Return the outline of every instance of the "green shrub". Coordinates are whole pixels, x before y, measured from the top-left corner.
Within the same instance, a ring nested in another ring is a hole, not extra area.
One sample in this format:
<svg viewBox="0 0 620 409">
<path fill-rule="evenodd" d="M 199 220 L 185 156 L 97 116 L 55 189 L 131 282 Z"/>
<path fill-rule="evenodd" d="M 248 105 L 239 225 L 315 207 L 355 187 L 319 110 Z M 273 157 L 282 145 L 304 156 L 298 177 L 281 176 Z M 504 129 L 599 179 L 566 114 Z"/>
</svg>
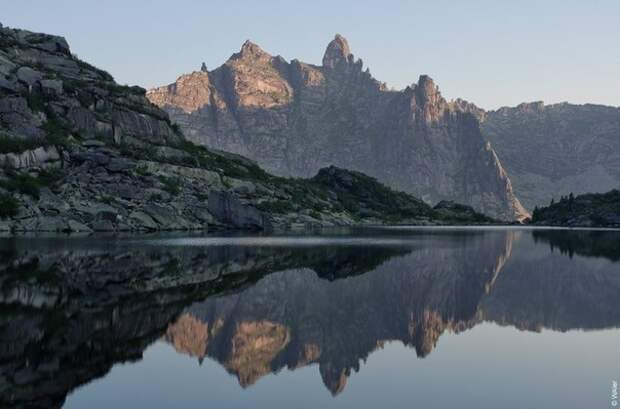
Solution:
<svg viewBox="0 0 620 409">
<path fill-rule="evenodd" d="M 45 123 L 42 128 L 47 134 L 47 140 L 48 144 L 52 145 L 61 146 L 65 146 L 68 144 L 67 137 L 71 133 L 71 129 L 65 125 L 62 121 L 58 119 L 55 115 L 51 114 L 52 115 L 48 115 L 48 119 Z"/>
<path fill-rule="evenodd" d="M 174 133 L 180 136 L 183 136 L 182 132 L 179 125 L 177 123 L 173 123 L 170 125 Z"/>
<path fill-rule="evenodd" d="M 271 213 L 283 214 L 291 212 L 294 210 L 294 206 L 290 202 L 282 200 L 278 200 L 274 201 L 271 201 L 259 203 L 257 207 L 259 210 Z"/>
<path fill-rule="evenodd" d="M 163 185 L 163 189 L 170 194 L 174 196 L 178 195 L 181 191 L 180 185 L 180 181 L 178 178 L 174 177 L 170 177 L 160 176 L 159 179 L 160 181 Z"/>
<path fill-rule="evenodd" d="M 148 170 L 146 165 L 142 164 L 139 165 L 135 167 L 136 174 L 140 175 L 141 176 L 147 176 L 151 173 Z"/>
<path fill-rule="evenodd" d="M 29 92 L 26 96 L 27 102 L 30 109 L 34 112 L 44 112 L 45 110 L 45 102 L 41 95 L 39 93 L 33 92 Z"/>
<path fill-rule="evenodd" d="M 5 194 L 0 194 L 0 219 L 4 219 L 17 216 L 19 205 L 16 199 L 9 195 Z"/>
<path fill-rule="evenodd" d="M 0 182 L 0 186 L 12 192 L 19 192 L 17 193 L 28 195 L 38 200 L 40 196 L 40 188 L 51 186 L 59 179 L 61 174 L 59 170 L 42 170 L 37 177 L 35 177 L 27 173 L 16 173 L 10 174 L 8 179 Z"/>
<path fill-rule="evenodd" d="M 40 139 L 30 139 L 26 140 L 12 137 L 8 136 L 0 136 L 0 153 L 19 153 L 39 147 L 44 145 L 44 141 Z"/>
<path fill-rule="evenodd" d="M 112 196 L 108 195 L 104 195 L 100 197 L 100 200 L 102 203 L 110 205 L 111 204 L 115 201 L 115 198 Z"/>
<path fill-rule="evenodd" d="M 320 220 L 322 219 L 321 215 L 322 214 L 315 210 L 311 210 L 313 211 L 310 211 L 310 216 L 316 219 Z"/>
<path fill-rule="evenodd" d="M 40 185 L 38 179 L 26 173 L 19 173 L 11 176 L 6 180 L 0 182 L 0 186 L 12 192 L 17 192 L 28 195 L 36 199 L 39 199 L 40 192 L 39 191 Z"/>
</svg>

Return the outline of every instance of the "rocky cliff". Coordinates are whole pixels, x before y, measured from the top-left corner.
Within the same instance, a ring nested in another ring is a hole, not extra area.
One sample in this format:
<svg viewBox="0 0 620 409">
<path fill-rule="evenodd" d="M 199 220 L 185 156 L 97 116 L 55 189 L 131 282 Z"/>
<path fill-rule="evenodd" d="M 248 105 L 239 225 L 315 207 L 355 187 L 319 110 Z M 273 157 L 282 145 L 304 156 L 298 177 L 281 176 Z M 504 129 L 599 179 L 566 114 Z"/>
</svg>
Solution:
<svg viewBox="0 0 620 409">
<path fill-rule="evenodd" d="M 564 103 L 545 106 L 541 101 L 483 113 L 481 126 L 484 136 L 491 141 L 510 177 L 516 194 L 527 208 L 532 209 L 536 206 L 547 205 L 553 197 L 556 201 L 571 192 L 575 194 L 604 192 L 620 187 L 620 108 L 589 104 L 579 105 Z"/>
<path fill-rule="evenodd" d="M 427 76 L 421 76 L 418 82 L 402 91 L 392 91 L 372 77 L 361 61 L 354 58 L 345 39 L 338 34 L 327 47 L 321 67 L 296 60 L 287 63 L 281 56 L 273 57 L 249 41 L 223 65 L 211 72 L 205 69 L 181 76 L 175 83 L 148 91 L 147 98 L 166 110 L 192 142 L 250 157 L 270 171 L 280 175 L 305 177 L 313 175 L 322 167 L 332 165 L 364 172 L 395 188 L 409 192 L 431 203 L 447 199 L 471 205 L 477 210 L 500 219 L 511 220 L 523 218 L 527 213 L 513 194 L 511 184 L 491 146 L 482 137 L 477 119 L 466 109 L 443 98 L 434 82 Z"/>
<path fill-rule="evenodd" d="M 447 223 L 449 219 L 412 196 L 385 188 L 375 180 L 354 172 L 333 168 L 324 172 L 335 177 L 309 180 L 286 179 L 268 174 L 251 161 L 237 155 L 212 151 L 189 142 L 164 111 L 148 101 L 142 88 L 118 85 L 109 74 L 80 60 L 72 54 L 66 41 L 60 37 L 0 27 L 0 230 L 31 231 L 105 231 L 225 228 L 260 229 L 309 225 L 328 226 L 367 222 Z M 183 109 L 192 110 L 207 97 L 231 119 L 220 118 L 220 125 L 237 123 L 230 118 L 254 117 L 237 106 L 276 109 L 289 102 L 292 91 L 287 82 L 278 82 L 279 73 L 271 58 L 249 42 L 220 74 L 198 73 L 204 83 Z M 230 92 L 209 92 L 211 80 L 220 85 L 230 80 L 235 83 L 237 103 Z M 256 76 L 261 77 L 259 94 L 254 90 Z M 280 115 L 274 111 L 265 118 Z M 381 196 L 370 197 L 369 192 Z"/>
</svg>

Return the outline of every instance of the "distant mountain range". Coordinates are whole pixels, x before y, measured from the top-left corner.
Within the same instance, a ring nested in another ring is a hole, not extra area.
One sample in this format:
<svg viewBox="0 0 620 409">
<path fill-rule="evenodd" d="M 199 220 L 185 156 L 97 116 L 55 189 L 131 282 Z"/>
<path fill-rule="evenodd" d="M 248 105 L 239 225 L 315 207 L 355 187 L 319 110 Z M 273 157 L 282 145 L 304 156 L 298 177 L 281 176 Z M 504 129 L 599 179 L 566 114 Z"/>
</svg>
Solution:
<svg viewBox="0 0 620 409">
<path fill-rule="evenodd" d="M 620 188 L 620 108 L 592 104 L 578 105 L 564 103 L 545 106 L 541 101 L 487 112 L 483 115 L 481 124 L 483 135 L 491 141 L 511 179 L 516 194 L 524 205 L 531 210 L 536 206 L 547 205 L 553 197 L 556 201 L 570 193 L 604 192 Z"/>
<path fill-rule="evenodd" d="M 192 141 L 211 147 L 248 156 L 270 171 L 285 176 L 312 176 L 321 166 L 336 165 L 364 172 L 393 187 L 410 192 L 430 202 L 449 199 L 468 204 L 489 215 L 506 220 L 525 217 L 534 207 L 548 204 L 550 200 L 570 193 L 601 192 L 620 187 L 620 109 L 606 106 L 561 104 L 546 106 L 538 102 L 487 112 L 464 100 L 446 101 L 429 76 L 421 76 L 417 83 L 401 91 L 393 91 L 372 77 L 361 61 L 355 59 L 345 38 L 337 34 L 326 49 L 321 66 L 271 56 L 249 40 L 223 65 L 211 71 L 205 69 L 180 76 L 175 83 L 147 91 L 147 98 L 164 109 Z"/>
</svg>

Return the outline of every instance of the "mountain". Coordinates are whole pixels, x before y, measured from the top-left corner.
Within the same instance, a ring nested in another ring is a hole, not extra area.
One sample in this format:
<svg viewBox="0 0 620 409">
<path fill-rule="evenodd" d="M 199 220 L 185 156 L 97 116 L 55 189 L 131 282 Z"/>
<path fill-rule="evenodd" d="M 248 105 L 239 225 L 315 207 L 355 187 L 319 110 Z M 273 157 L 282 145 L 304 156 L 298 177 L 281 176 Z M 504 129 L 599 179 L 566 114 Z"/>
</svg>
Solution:
<svg viewBox="0 0 620 409">
<path fill-rule="evenodd" d="M 238 155 L 213 151 L 189 142 L 164 112 L 145 98 L 145 89 L 118 85 L 108 73 L 74 57 L 65 38 L 0 27 L 0 231 L 82 231 L 179 230 L 214 228 L 268 229 L 310 225 L 329 226 L 362 223 L 405 222 L 417 224 L 452 223 L 451 214 L 435 210 L 413 196 L 384 187 L 374 179 L 358 173 L 336 168 L 324 169 L 312 180 L 288 179 L 268 174 L 253 162 Z M 462 212 L 454 211 L 454 223 L 476 222 L 485 218 L 478 214 L 472 220 L 462 218 Z M 255 46 L 246 45 L 242 54 L 252 53 L 257 58 L 266 58 Z M 248 100 L 263 104 L 250 94 Z"/>
<path fill-rule="evenodd" d="M 535 209 L 532 215 L 531 223 L 541 225 L 563 226 L 596 227 L 620 227 L 620 190 L 613 190 L 606 193 L 598 193 L 586 194 L 575 196 L 571 193 L 567 196 L 562 196 L 557 203 L 552 202 L 549 206 Z"/>
<path fill-rule="evenodd" d="M 548 205 L 552 198 L 558 199 L 573 192 L 574 194 L 604 192 L 620 187 L 620 108 L 592 104 L 578 105 L 564 103 L 545 106 L 541 101 L 488 112 L 480 112 L 482 133 L 493 145 L 502 163 L 510 176 L 515 193 L 527 208 L 532 209 L 536 206 Z"/>
<path fill-rule="evenodd" d="M 332 165 L 363 172 L 396 189 L 407 191 L 429 202 L 452 200 L 469 205 L 478 211 L 503 220 L 523 219 L 528 214 L 513 193 L 510 181 L 491 146 L 483 139 L 476 117 L 458 104 L 446 101 L 430 77 L 421 75 L 417 83 L 401 91 L 393 91 L 373 78 L 360 59 L 356 60 L 343 36 L 337 35 L 326 48 L 321 67 L 296 60 L 288 62 L 279 56 L 274 57 L 249 41 L 223 65 L 211 71 L 205 68 L 179 77 L 175 83 L 147 91 L 147 98 L 168 112 L 173 122 L 177 123 L 191 141 L 208 147 L 243 155 L 255 160 L 269 171 L 282 176 L 310 177 L 321 168 Z"/>
</svg>

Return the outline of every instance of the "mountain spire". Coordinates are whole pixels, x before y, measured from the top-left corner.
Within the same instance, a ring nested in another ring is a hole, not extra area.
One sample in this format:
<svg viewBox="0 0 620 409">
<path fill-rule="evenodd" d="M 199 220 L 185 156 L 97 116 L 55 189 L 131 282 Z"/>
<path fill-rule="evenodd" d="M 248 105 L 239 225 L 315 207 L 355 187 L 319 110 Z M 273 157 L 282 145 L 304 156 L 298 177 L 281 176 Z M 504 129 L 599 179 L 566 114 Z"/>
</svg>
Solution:
<svg viewBox="0 0 620 409">
<path fill-rule="evenodd" d="M 322 61 L 323 67 L 333 69 L 338 67 L 347 65 L 353 62 L 353 56 L 351 53 L 347 40 L 339 34 L 336 34 L 333 40 L 328 45 Z"/>
</svg>

